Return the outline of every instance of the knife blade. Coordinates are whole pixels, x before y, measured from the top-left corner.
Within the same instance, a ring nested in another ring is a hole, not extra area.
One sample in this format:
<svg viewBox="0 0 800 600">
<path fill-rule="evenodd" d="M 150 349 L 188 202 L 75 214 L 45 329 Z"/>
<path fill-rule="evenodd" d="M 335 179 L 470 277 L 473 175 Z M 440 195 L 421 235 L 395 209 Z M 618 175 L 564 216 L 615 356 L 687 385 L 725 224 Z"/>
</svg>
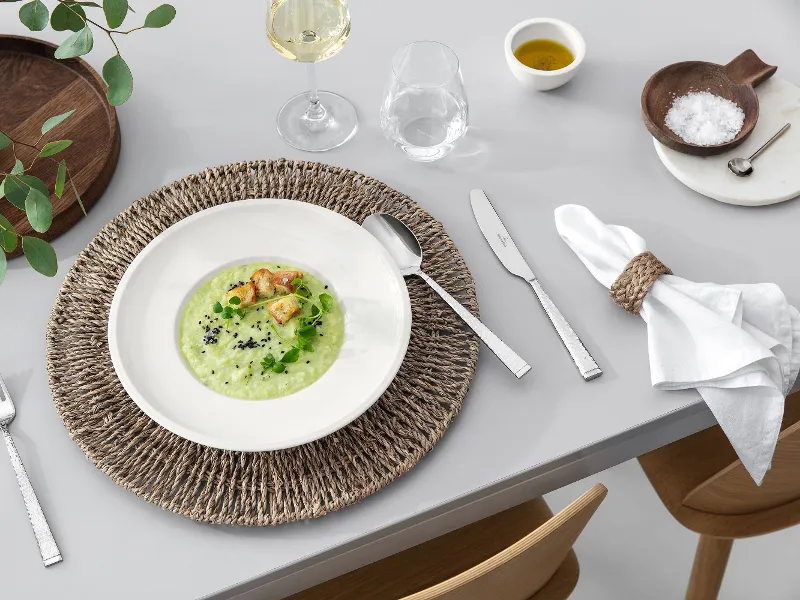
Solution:
<svg viewBox="0 0 800 600">
<path fill-rule="evenodd" d="M 478 225 L 487 241 L 497 257 L 509 272 L 526 280 L 534 279 L 534 274 L 517 247 L 488 198 L 482 190 L 475 189 L 470 192 L 471 205 Z"/>
<path fill-rule="evenodd" d="M 470 191 L 470 200 L 474 215 L 481 231 L 497 257 L 509 272 L 525 280 L 529 283 L 567 350 L 585 381 L 593 380 L 603 373 L 578 336 L 543 288 L 514 242 L 485 193 L 480 189 Z"/>
</svg>

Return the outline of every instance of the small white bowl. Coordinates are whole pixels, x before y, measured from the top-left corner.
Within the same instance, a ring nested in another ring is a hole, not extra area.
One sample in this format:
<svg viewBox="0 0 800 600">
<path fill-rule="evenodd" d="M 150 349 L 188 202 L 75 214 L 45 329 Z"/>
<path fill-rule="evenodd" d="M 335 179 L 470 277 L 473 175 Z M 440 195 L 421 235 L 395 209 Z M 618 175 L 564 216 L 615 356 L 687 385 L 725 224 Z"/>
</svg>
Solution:
<svg viewBox="0 0 800 600">
<path fill-rule="evenodd" d="M 550 18 L 534 18 L 519 23 L 510 30 L 505 39 L 505 54 L 508 65 L 513 75 L 528 89 L 543 91 L 554 89 L 563 85 L 572 79 L 583 61 L 586 51 L 586 45 L 582 36 L 575 27 L 565 22 Z M 539 70 L 531 68 L 523 64 L 515 57 L 514 52 L 522 43 L 534 39 L 549 39 L 559 42 L 569 48 L 575 58 L 572 63 L 561 69 L 550 71 Z"/>
</svg>

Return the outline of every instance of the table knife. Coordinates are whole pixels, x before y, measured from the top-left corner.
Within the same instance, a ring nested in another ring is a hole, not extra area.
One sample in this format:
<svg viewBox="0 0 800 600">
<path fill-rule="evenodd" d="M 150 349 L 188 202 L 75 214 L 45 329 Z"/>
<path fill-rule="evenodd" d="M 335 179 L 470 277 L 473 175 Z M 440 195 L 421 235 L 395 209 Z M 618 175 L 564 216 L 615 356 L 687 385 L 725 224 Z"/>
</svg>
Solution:
<svg viewBox="0 0 800 600">
<path fill-rule="evenodd" d="M 470 194 L 472 208 L 477 222 L 485 238 L 499 260 L 509 272 L 523 279 L 529 283 L 585 381 L 589 381 L 600 376 L 602 371 L 570 325 L 545 291 L 522 255 L 485 194 L 482 190 L 474 189 Z"/>
</svg>

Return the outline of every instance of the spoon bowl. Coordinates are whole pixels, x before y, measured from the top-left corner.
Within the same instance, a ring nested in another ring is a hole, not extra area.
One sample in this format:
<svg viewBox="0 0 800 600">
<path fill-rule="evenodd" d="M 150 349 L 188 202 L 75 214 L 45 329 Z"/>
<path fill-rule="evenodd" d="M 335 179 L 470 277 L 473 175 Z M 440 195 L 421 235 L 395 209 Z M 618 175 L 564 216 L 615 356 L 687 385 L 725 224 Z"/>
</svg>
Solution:
<svg viewBox="0 0 800 600">
<path fill-rule="evenodd" d="M 641 114 L 648 131 L 662 144 L 681 153 L 699 156 L 708 156 L 720 154 L 737 147 L 749 137 L 755 127 L 759 114 L 759 100 L 754 88 L 768 79 L 776 72 L 777 67 L 765 64 L 752 50 L 747 50 L 725 65 L 696 61 L 691 61 L 676 63 L 663 68 L 654 74 L 645 84 L 641 98 Z M 694 91 L 706 91 L 734 102 L 744 111 L 745 118 L 742 128 L 733 140 L 718 145 L 702 146 L 685 142 L 665 125 L 665 117 L 675 99 Z"/>
<path fill-rule="evenodd" d="M 416 274 L 421 270 L 422 259 L 423 255 L 421 245 L 412 231 L 401 221 L 392 215 L 384 213 L 376 213 L 366 218 L 361 226 L 371 234 L 389 251 L 403 276 L 408 276 Z"/>
<path fill-rule="evenodd" d="M 745 158 L 733 158 L 728 163 L 728 169 L 734 174 L 741 177 L 749 176 L 753 171 L 753 167 L 751 161 Z"/>
</svg>

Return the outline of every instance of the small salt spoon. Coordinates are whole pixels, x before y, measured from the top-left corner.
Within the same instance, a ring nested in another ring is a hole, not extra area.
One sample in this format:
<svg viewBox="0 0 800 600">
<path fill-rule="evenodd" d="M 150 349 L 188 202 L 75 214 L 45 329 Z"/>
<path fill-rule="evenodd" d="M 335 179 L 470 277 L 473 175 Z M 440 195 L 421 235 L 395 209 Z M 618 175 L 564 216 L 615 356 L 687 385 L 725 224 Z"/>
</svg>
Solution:
<svg viewBox="0 0 800 600">
<path fill-rule="evenodd" d="M 790 128 L 791 123 L 787 123 L 771 138 L 757 150 L 748 158 L 733 158 L 728 163 L 729 170 L 734 174 L 740 177 L 745 177 L 751 175 L 753 171 L 752 161 L 758 156 L 784 133 Z"/>
</svg>

